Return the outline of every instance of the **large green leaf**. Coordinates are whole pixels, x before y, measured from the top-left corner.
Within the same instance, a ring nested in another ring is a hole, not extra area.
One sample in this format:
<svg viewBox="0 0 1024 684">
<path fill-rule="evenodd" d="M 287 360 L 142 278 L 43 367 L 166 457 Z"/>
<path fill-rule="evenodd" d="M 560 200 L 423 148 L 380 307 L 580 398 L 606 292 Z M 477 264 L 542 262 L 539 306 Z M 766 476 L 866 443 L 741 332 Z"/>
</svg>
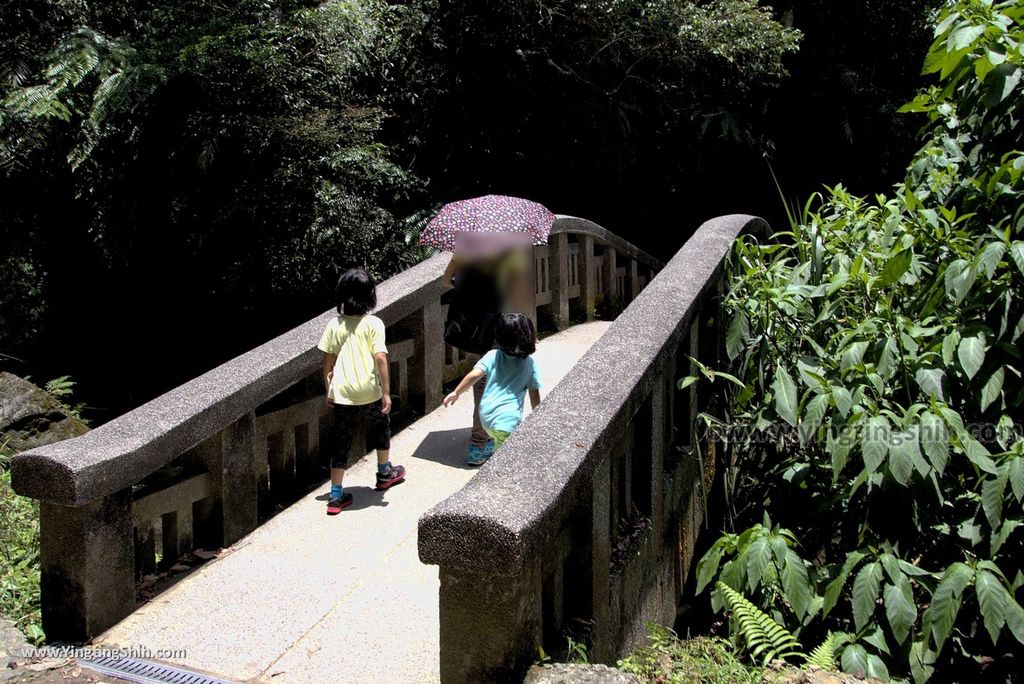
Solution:
<svg viewBox="0 0 1024 684">
<path fill-rule="evenodd" d="M 864 354 L 870 344 L 866 341 L 855 341 L 848 346 L 841 356 L 840 367 L 843 370 L 849 369 L 862 363 Z"/>
<path fill-rule="evenodd" d="M 727 329 L 726 336 L 726 349 L 729 359 L 733 360 L 739 357 L 745 349 L 750 337 L 748 317 L 744 311 L 740 310 L 734 314 Z"/>
<path fill-rule="evenodd" d="M 796 615 L 802 620 L 808 609 L 811 599 L 811 589 L 806 567 L 795 551 L 788 546 L 782 537 L 777 537 L 772 540 L 772 547 L 777 564 L 781 570 L 781 577 L 785 595 Z"/>
<path fill-rule="evenodd" d="M 910 265 L 912 257 L 912 250 L 908 249 L 904 249 L 889 259 L 884 267 L 877 283 L 880 286 L 885 287 L 893 284 L 899 280 L 907 271 Z"/>
<path fill-rule="evenodd" d="M 862 454 L 865 466 L 870 474 L 876 472 L 883 462 L 889 447 L 890 428 L 888 421 L 884 416 L 878 415 L 870 418 L 865 422 L 862 432 Z"/>
<path fill-rule="evenodd" d="M 1010 253 L 1012 258 L 1022 275 L 1024 275 L 1024 242 L 1014 242 L 1010 248 Z"/>
<path fill-rule="evenodd" d="M 998 469 L 990 454 L 989 450 L 975 438 L 966 432 L 962 432 L 959 437 L 963 446 L 964 453 L 969 460 L 981 470 L 987 473 L 994 474 L 998 474 Z"/>
<path fill-rule="evenodd" d="M 949 433 L 944 421 L 938 416 L 930 412 L 925 412 L 921 416 L 919 435 L 922 447 L 931 464 L 941 477 L 948 461 L 949 447 Z"/>
<path fill-rule="evenodd" d="M 987 278 L 993 278 L 997 267 L 1006 251 L 1006 244 L 1000 241 L 996 242 L 991 242 L 977 255 L 976 264 L 979 270 L 984 273 Z"/>
<path fill-rule="evenodd" d="M 835 406 L 843 419 L 846 419 L 849 415 L 853 401 L 851 392 L 847 388 L 840 386 L 832 386 L 831 392 Z"/>
<path fill-rule="evenodd" d="M 958 51 L 968 47 L 985 32 L 986 26 L 982 25 L 966 25 L 955 30 L 949 37 L 947 43 L 947 50 L 950 52 Z"/>
<path fill-rule="evenodd" d="M 943 370 L 936 368 L 920 368 L 915 374 L 915 379 L 920 388 L 927 396 L 942 400 L 945 398 L 942 385 L 945 375 Z"/>
<path fill-rule="evenodd" d="M 867 677 L 868 671 L 868 655 L 864 647 L 857 644 L 850 644 L 844 648 L 841 657 L 841 663 L 843 671 L 861 678 Z"/>
<path fill-rule="evenodd" d="M 1011 597 L 1005 611 L 1005 616 L 1006 624 L 1017 641 L 1024 645 L 1024 609 Z"/>
<path fill-rule="evenodd" d="M 973 581 L 974 572 L 970 567 L 962 563 L 953 563 L 945 572 L 942 579 L 934 591 L 928 611 L 928 619 L 931 626 L 931 634 L 936 647 L 936 652 L 940 652 L 945 641 L 949 636 L 961 605 L 963 590 Z"/>
<path fill-rule="evenodd" d="M 720 541 L 715 543 L 712 547 L 700 560 L 697 567 L 697 586 L 696 590 L 697 594 L 701 593 L 705 587 L 713 581 L 717 573 L 719 565 L 725 551 L 723 544 Z"/>
<path fill-rule="evenodd" d="M 868 654 L 867 659 L 867 677 L 882 681 L 888 681 L 890 678 L 887 667 L 884 662 L 879 656 L 872 654 Z"/>
<path fill-rule="evenodd" d="M 889 469 L 893 477 L 899 484 L 906 486 L 910 482 L 916 461 L 920 456 L 917 431 L 913 429 L 893 433 L 890 440 L 889 457 Z"/>
<path fill-rule="evenodd" d="M 795 427 L 798 422 L 798 413 L 799 399 L 795 382 L 786 368 L 781 365 L 777 367 L 772 387 L 775 397 L 775 405 L 776 411 L 786 422 Z"/>
<path fill-rule="evenodd" d="M 917 617 L 917 610 L 910 582 L 905 576 L 900 575 L 896 584 L 888 583 L 883 590 L 883 594 L 887 619 L 893 631 L 893 635 L 901 645 L 905 642 Z"/>
<path fill-rule="evenodd" d="M 747 548 L 745 553 L 747 565 L 747 581 L 748 589 L 752 592 L 756 590 L 761 582 L 762 576 L 769 563 L 771 562 L 772 552 L 767 539 L 763 535 L 753 540 Z"/>
<path fill-rule="evenodd" d="M 1016 456 L 1009 459 L 1006 463 L 1008 478 L 1014 496 L 1019 503 L 1024 503 L 1024 457 Z"/>
<path fill-rule="evenodd" d="M 800 425 L 800 433 L 803 443 L 808 443 L 816 437 L 816 433 L 824 418 L 829 401 L 829 394 L 817 394 L 806 405 Z"/>
<path fill-rule="evenodd" d="M 887 379 L 891 377 L 896 368 L 899 351 L 898 344 L 895 338 L 889 337 L 886 341 L 879 356 L 879 360 L 877 366 L 877 371 L 883 378 Z"/>
<path fill-rule="evenodd" d="M 910 665 L 915 684 L 924 684 L 932 675 L 934 671 L 934 664 L 937 658 L 936 653 L 928 648 L 927 638 L 914 642 L 910 651 Z"/>
<path fill-rule="evenodd" d="M 987 630 L 994 646 L 996 643 L 1000 632 L 1006 621 L 1005 617 L 1008 608 L 1009 596 L 998 578 L 988 571 L 982 570 L 976 573 L 975 582 L 975 589 L 977 593 L 979 607 Z"/>
<path fill-rule="evenodd" d="M 999 398 L 1002 390 L 1004 379 L 1004 369 L 1001 367 L 994 371 L 982 388 L 980 400 L 981 406 L 981 410 L 984 411 L 995 401 Z"/>
<path fill-rule="evenodd" d="M 881 565 L 877 560 L 863 566 L 854 579 L 852 597 L 855 626 L 858 631 L 862 630 L 871 618 L 874 612 L 879 593 L 883 570 Z"/>
<path fill-rule="evenodd" d="M 983 509 L 993 531 L 998 528 L 1002 522 L 1005 491 L 1009 473 L 1008 466 L 999 467 L 997 474 L 984 480 L 982 484 L 981 500 Z"/>
<path fill-rule="evenodd" d="M 984 362 L 985 356 L 985 348 L 984 335 L 980 334 L 975 336 L 965 338 L 961 340 L 958 349 L 958 358 L 963 369 L 968 378 L 973 378 L 981 368 Z"/>
</svg>

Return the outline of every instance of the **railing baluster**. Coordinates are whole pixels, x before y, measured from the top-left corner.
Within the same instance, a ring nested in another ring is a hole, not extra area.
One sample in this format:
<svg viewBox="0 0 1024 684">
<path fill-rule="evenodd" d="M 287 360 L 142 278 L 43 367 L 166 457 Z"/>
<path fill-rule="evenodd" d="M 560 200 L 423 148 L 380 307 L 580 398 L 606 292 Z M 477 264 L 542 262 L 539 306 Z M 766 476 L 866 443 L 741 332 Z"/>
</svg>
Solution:
<svg viewBox="0 0 1024 684">
<path fill-rule="evenodd" d="M 617 265 L 616 250 L 610 246 L 606 246 L 602 259 L 602 282 L 606 305 L 610 312 L 610 315 L 614 315 L 618 312 L 620 299 L 618 294 L 617 273 Z"/>
<path fill-rule="evenodd" d="M 598 266 L 595 258 L 593 237 L 587 235 L 580 237 L 579 267 L 580 279 L 580 300 L 583 312 L 587 321 L 592 321 L 595 317 L 595 309 L 598 292 L 597 287 L 598 280 L 597 275 Z"/>
</svg>

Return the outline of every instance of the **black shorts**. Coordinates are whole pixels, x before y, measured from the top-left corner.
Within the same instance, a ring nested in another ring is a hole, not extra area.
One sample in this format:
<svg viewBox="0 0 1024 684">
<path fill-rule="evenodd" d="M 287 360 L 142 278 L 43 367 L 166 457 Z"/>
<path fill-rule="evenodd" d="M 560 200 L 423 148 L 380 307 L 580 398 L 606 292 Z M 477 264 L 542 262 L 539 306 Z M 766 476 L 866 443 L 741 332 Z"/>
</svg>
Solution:
<svg viewBox="0 0 1024 684">
<path fill-rule="evenodd" d="M 334 404 L 334 419 L 330 434 L 329 447 L 331 468 L 346 468 L 355 433 L 361 419 L 365 427 L 365 451 L 390 449 L 390 417 L 382 412 L 382 400 L 370 404 L 360 405 Z"/>
</svg>

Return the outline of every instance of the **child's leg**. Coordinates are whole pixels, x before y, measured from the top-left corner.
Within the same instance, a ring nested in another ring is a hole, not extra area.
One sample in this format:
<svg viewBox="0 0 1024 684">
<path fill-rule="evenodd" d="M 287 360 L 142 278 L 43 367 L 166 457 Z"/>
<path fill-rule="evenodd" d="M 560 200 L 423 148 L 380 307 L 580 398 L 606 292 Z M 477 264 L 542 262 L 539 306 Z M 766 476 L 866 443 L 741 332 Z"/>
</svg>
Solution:
<svg viewBox="0 0 1024 684">
<path fill-rule="evenodd" d="M 352 495 L 344 493 L 343 482 L 349 453 L 352 445 L 354 422 L 358 414 L 351 406 L 341 405 L 335 405 L 333 410 L 334 416 L 329 442 L 329 446 L 331 457 L 331 489 L 328 501 L 328 514 L 336 514 L 352 503 Z"/>
<path fill-rule="evenodd" d="M 330 471 L 331 475 L 331 481 L 332 485 L 343 486 L 343 480 L 346 470 L 343 468 L 338 468 L 332 467 Z"/>
<path fill-rule="evenodd" d="M 405 476 L 405 467 L 398 465 L 392 465 L 390 461 L 390 442 L 391 436 L 389 416 L 383 413 L 381 409 L 381 403 L 377 402 L 368 406 L 366 411 L 367 423 L 367 449 L 376 449 L 378 466 L 377 479 L 377 489 L 384 489 L 401 481 Z"/>
<path fill-rule="evenodd" d="M 500 448 L 510 435 L 512 432 L 497 430 L 487 429 L 487 433 L 494 441 L 494 451 L 496 452 Z"/>
</svg>

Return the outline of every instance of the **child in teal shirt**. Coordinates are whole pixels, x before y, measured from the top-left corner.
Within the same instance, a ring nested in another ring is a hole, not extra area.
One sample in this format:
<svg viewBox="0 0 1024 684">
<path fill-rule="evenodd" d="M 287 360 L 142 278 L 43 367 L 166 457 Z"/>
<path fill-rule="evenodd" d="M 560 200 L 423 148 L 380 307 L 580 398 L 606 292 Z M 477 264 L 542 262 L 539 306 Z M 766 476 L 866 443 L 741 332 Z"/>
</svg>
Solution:
<svg viewBox="0 0 1024 684">
<path fill-rule="evenodd" d="M 484 428 L 495 443 L 494 450 L 498 449 L 522 420 L 525 396 L 529 392 L 531 407 L 535 408 L 540 402 L 540 391 L 541 383 L 537 364 L 531 356 L 536 349 L 536 333 L 532 320 L 524 314 L 508 313 L 501 316 L 497 323 L 495 339 L 498 347 L 485 354 L 465 377 L 454 391 L 443 400 L 446 407 L 455 403 L 460 395 L 486 375 L 487 380 L 479 408 L 480 419 Z M 466 461 L 471 465 L 482 465 L 488 458 L 484 457 Z"/>
</svg>

